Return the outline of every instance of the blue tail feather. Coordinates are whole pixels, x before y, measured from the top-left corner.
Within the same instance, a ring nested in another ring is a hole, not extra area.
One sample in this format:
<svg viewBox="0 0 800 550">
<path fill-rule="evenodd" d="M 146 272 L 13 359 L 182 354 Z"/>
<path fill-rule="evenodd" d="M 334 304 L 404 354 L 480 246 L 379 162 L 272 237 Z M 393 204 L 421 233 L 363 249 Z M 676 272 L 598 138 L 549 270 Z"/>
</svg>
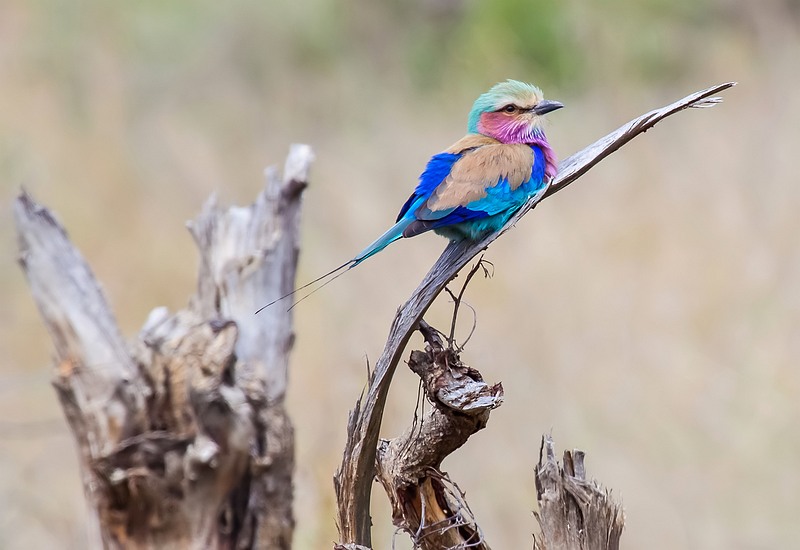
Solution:
<svg viewBox="0 0 800 550">
<path fill-rule="evenodd" d="M 381 251 L 389 245 L 403 237 L 403 230 L 414 221 L 413 217 L 403 217 L 393 226 L 352 259 L 353 263 L 351 267 L 354 267 L 370 257 Z"/>
</svg>

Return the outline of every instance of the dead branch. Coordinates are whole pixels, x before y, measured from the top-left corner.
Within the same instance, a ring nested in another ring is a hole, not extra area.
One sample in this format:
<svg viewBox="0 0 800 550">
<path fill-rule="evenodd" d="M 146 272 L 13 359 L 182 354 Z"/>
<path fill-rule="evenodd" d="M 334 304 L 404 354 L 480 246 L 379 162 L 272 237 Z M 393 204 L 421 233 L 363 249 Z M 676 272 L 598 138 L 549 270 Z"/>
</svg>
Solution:
<svg viewBox="0 0 800 550">
<path fill-rule="evenodd" d="M 542 532 L 541 539 L 535 539 L 534 550 L 618 550 L 619 542 L 624 526 L 624 513 L 621 506 L 613 501 L 609 492 L 594 481 L 587 481 L 584 463 L 585 454 L 578 450 L 564 452 L 563 464 L 559 465 L 555 457 L 554 441 L 546 434 L 542 439 L 539 461 L 535 474 L 539 512 L 535 514 Z"/>
<path fill-rule="evenodd" d="M 370 378 L 365 400 L 359 399 L 349 417 L 347 440 L 342 462 L 334 478 L 337 499 L 340 540 L 344 543 L 354 543 L 369 547 L 371 543 L 370 494 L 371 484 L 375 474 L 375 462 L 381 422 L 386 399 L 394 372 L 411 334 L 428 308 L 444 287 L 471 259 L 517 222 L 541 200 L 568 186 L 603 159 L 632 139 L 646 131 L 665 118 L 690 107 L 709 107 L 720 101 L 714 95 L 731 87 L 736 83 L 724 83 L 692 94 L 672 104 L 640 116 L 562 162 L 559 167 L 559 172 L 540 199 L 532 199 L 510 219 L 502 231 L 490 235 L 479 241 L 451 242 L 406 303 L 398 311 L 392 323 L 384 349 Z"/>
<path fill-rule="evenodd" d="M 91 544 L 107 548 L 289 548 L 294 525 L 291 509 L 294 448 L 292 427 L 284 408 L 288 356 L 293 340 L 291 314 L 278 307 L 254 317 L 255 305 L 293 288 L 298 249 L 299 200 L 313 156 L 307 146 L 293 147 L 282 180 L 274 171 L 267 173 L 267 187 L 252 206 L 223 210 L 212 198 L 190 228 L 201 252 L 197 293 L 188 308 L 171 315 L 163 307 L 152 311 L 131 349 L 125 344 L 110 308 L 88 266 L 51 213 L 23 192 L 14 204 L 21 262 L 36 302 L 57 350 L 54 383 L 80 452 L 82 481 L 88 505 Z"/>
<path fill-rule="evenodd" d="M 491 410 L 502 404 L 503 392 L 501 384 L 490 386 L 484 382 L 479 372 L 463 364 L 454 348 L 444 346 L 438 332 L 421 320 L 419 328 L 426 341 L 425 351 L 412 351 L 408 365 L 421 378 L 426 398 L 434 405 L 427 415 L 413 425 L 402 435 L 394 439 L 380 441 L 377 454 L 377 477 L 387 493 L 392 507 L 394 524 L 409 534 L 416 547 L 428 550 L 466 548 L 489 549 L 460 489 L 439 469 L 444 458 L 463 445 L 471 435 L 485 427 Z"/>
</svg>

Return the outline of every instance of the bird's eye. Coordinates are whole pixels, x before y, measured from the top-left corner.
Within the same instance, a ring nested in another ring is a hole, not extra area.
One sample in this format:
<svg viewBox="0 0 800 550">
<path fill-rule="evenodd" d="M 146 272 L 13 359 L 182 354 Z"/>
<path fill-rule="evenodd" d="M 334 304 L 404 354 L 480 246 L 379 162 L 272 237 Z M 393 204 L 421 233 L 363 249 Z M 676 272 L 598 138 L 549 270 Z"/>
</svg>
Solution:
<svg viewBox="0 0 800 550">
<path fill-rule="evenodd" d="M 507 113 L 512 113 L 516 112 L 517 109 L 515 105 L 508 105 L 504 107 L 501 110 Z"/>
</svg>

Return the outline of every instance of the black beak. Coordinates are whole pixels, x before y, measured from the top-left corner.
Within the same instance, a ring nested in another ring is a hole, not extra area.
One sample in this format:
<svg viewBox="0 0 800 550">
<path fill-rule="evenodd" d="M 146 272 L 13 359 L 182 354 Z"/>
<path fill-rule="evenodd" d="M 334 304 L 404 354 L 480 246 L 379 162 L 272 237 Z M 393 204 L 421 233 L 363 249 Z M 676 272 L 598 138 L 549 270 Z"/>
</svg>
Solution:
<svg viewBox="0 0 800 550">
<path fill-rule="evenodd" d="M 561 108 L 565 106 L 558 101 L 542 100 L 533 108 L 533 112 L 538 115 L 543 115 Z"/>
</svg>

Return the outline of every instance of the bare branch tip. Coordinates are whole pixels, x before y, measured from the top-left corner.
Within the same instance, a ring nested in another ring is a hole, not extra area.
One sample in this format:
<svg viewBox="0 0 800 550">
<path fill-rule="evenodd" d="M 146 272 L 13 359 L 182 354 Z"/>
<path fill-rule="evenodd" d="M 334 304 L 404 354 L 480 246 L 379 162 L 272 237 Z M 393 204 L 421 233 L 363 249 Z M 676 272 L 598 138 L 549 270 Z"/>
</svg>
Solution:
<svg viewBox="0 0 800 550">
<path fill-rule="evenodd" d="M 20 186 L 20 189 L 16 199 L 16 201 L 19 205 L 19 206 L 27 211 L 32 212 L 38 209 L 42 208 L 40 204 L 38 204 L 32 196 L 24 186 Z"/>
<path fill-rule="evenodd" d="M 713 107 L 723 102 L 723 98 L 719 96 L 712 96 L 714 97 L 705 98 L 697 101 L 688 106 L 691 108 L 708 108 Z"/>
<path fill-rule="evenodd" d="M 33 200 L 30 194 L 24 185 L 20 185 L 19 192 L 17 198 L 18 201 L 31 201 Z"/>
<path fill-rule="evenodd" d="M 307 182 L 310 168 L 315 158 L 312 148 L 306 144 L 296 144 L 291 145 L 290 150 L 285 163 L 283 176 L 285 184 L 289 184 L 293 181 L 298 182 Z"/>
</svg>

